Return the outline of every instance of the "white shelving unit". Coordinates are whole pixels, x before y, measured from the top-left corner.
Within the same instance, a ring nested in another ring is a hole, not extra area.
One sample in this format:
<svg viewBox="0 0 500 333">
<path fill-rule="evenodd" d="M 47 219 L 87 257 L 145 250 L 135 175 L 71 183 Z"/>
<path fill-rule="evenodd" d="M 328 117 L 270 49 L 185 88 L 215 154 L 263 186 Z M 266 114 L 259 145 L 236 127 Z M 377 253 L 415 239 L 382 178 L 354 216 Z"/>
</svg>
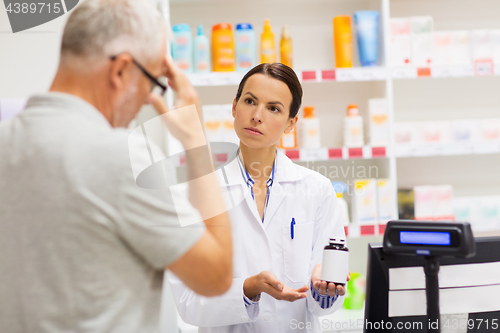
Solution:
<svg viewBox="0 0 500 333">
<path fill-rule="evenodd" d="M 388 97 L 389 88 L 389 72 L 385 66 L 385 37 L 380 40 L 380 65 L 376 67 L 360 67 L 358 59 L 354 60 L 355 68 L 334 69 L 332 20 L 334 16 L 344 14 L 352 15 L 355 11 L 367 9 L 378 10 L 386 15 L 381 15 L 381 27 L 388 16 L 389 0 L 343 0 L 331 1 L 321 0 L 305 1 L 259 0 L 249 3 L 220 0 L 221 1 L 179 1 L 171 0 L 169 8 L 171 24 L 188 23 L 194 29 L 199 23 L 204 26 L 206 35 L 210 35 L 210 30 L 213 25 L 220 22 L 228 22 L 234 25 L 240 22 L 251 22 L 258 37 L 262 29 L 264 18 L 269 18 L 278 43 L 282 25 L 288 25 L 292 34 L 294 46 L 294 68 L 303 85 L 304 95 L 302 105 L 314 105 L 318 117 L 322 120 L 321 129 L 321 137 L 324 148 L 313 150 L 297 149 L 285 152 L 293 160 L 299 162 L 384 158 L 386 162 L 379 164 L 382 174 L 390 175 L 396 194 L 396 165 L 390 147 L 366 147 L 359 149 L 348 149 L 342 146 L 342 134 L 341 124 L 348 105 L 354 103 L 360 106 L 361 113 L 366 119 L 368 99 Z M 189 74 L 190 81 L 197 87 L 202 104 L 230 104 L 234 98 L 237 86 L 245 73 L 210 73 L 208 74 Z M 394 204 L 394 216 L 397 216 L 397 208 Z M 357 55 L 357 46 L 354 51 Z"/>
<path fill-rule="evenodd" d="M 317 115 L 321 120 L 321 134 L 324 147 L 313 151 L 298 149 L 287 151 L 287 155 L 295 162 L 326 161 L 334 164 L 341 160 L 382 158 L 386 161 L 377 164 L 392 181 L 395 198 L 398 187 L 409 187 L 426 184 L 432 185 L 439 184 L 439 175 L 443 175 L 443 183 L 451 183 L 459 197 L 471 193 L 479 193 L 483 185 L 475 185 L 471 181 L 464 187 L 464 182 L 451 176 L 455 172 L 462 177 L 470 171 L 465 169 L 475 159 L 488 160 L 497 165 L 500 161 L 500 143 L 409 145 L 394 145 L 394 140 L 386 147 L 366 147 L 352 152 L 342 146 L 342 119 L 348 104 L 354 103 L 359 105 L 362 116 L 367 120 L 367 101 L 371 98 L 384 98 L 388 100 L 391 131 L 395 123 L 401 121 L 500 118 L 500 98 L 491 96 L 492 86 L 500 83 L 500 67 L 481 63 L 465 66 L 431 66 L 422 68 L 410 67 L 388 68 L 388 22 L 390 17 L 405 17 L 427 15 L 434 17 L 435 30 L 492 29 L 500 28 L 500 13 L 500 3 L 490 0 L 455 0 L 452 5 L 451 0 L 314 0 L 310 1 L 258 0 L 251 4 L 237 1 L 220 0 L 216 1 L 196 0 L 185 1 L 170 0 L 170 9 L 172 24 L 189 23 L 194 31 L 197 24 L 204 25 L 206 34 L 210 35 L 211 26 L 220 22 L 228 22 L 234 25 L 241 22 L 251 22 L 258 38 L 262 30 L 264 18 L 269 18 L 278 43 L 281 28 L 285 23 L 289 26 L 294 44 L 294 68 L 303 85 L 304 92 L 303 105 L 315 105 Z M 381 14 L 380 49 L 379 65 L 375 67 L 359 67 L 357 47 L 354 42 L 354 68 L 334 68 L 332 17 L 339 15 L 351 15 L 358 10 L 379 10 Z M 232 101 L 243 73 L 211 73 L 207 74 L 189 74 L 190 81 L 196 86 L 203 104 L 224 104 Z M 487 192 L 500 194 L 500 180 L 495 180 L 492 168 L 479 167 L 482 174 L 491 176 L 491 187 L 499 189 Z M 469 163 L 459 163 L 450 170 L 450 163 L 440 163 L 448 157 L 452 159 Z M 393 215 L 397 216 L 397 208 L 395 203 Z M 422 170 L 427 170 L 428 174 L 418 174 Z"/>
</svg>

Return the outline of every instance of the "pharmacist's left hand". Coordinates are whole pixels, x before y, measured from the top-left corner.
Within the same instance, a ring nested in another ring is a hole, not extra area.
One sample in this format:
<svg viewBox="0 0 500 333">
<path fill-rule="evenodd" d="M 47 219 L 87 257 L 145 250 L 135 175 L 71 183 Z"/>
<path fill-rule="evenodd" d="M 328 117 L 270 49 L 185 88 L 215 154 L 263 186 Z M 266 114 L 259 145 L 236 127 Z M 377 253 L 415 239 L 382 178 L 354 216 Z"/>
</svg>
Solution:
<svg viewBox="0 0 500 333">
<path fill-rule="evenodd" d="M 331 282 L 329 284 L 325 281 L 320 279 L 321 274 L 321 270 L 322 264 L 320 263 L 315 266 L 312 273 L 311 278 L 312 284 L 315 289 L 318 289 L 321 295 L 326 295 L 328 291 L 329 296 L 333 297 L 337 294 L 343 296 L 346 291 L 345 286 L 339 285 L 341 284 L 335 285 L 337 284 Z M 348 271 L 347 277 L 347 281 L 351 280 L 350 279 L 350 274 Z"/>
</svg>

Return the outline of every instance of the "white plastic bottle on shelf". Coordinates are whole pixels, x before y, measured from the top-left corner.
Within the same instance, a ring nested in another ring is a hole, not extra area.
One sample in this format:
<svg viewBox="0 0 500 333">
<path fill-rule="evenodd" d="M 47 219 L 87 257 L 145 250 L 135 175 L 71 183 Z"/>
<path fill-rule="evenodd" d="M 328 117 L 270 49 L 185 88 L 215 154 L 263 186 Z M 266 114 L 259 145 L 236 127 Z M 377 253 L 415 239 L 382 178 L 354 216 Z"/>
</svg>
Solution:
<svg viewBox="0 0 500 333">
<path fill-rule="evenodd" d="M 194 40 L 194 68 L 195 72 L 200 73 L 210 73 L 210 63 L 211 65 L 210 56 L 210 45 L 208 37 L 204 35 L 203 26 L 199 24 L 198 29 L 198 33 Z"/>
<path fill-rule="evenodd" d="M 299 120 L 298 124 L 297 124 L 300 130 L 299 135 L 300 148 L 312 149 L 316 149 L 321 147 L 320 136 L 320 126 L 319 119 L 315 117 L 314 111 L 314 107 L 310 106 L 306 106 L 303 110 L 303 118 Z"/>
<path fill-rule="evenodd" d="M 387 146 L 389 143 L 389 125 L 388 104 L 386 98 L 379 98 L 375 99 L 369 99 L 369 116 L 368 120 L 369 132 L 369 144 L 372 146 Z"/>
<path fill-rule="evenodd" d="M 296 128 L 293 128 L 290 133 L 284 133 L 281 138 L 279 143 L 279 147 L 282 149 L 293 149 L 297 148 L 297 133 Z"/>
<path fill-rule="evenodd" d="M 343 193 L 347 191 L 347 186 L 345 183 L 338 181 L 333 181 L 332 184 L 335 190 L 338 202 L 340 209 L 341 219 L 343 223 L 343 226 L 349 226 L 350 221 L 349 219 L 348 206 L 346 201 L 343 197 Z"/>
<path fill-rule="evenodd" d="M 347 107 L 347 115 L 344 119 L 344 146 L 352 148 L 355 147 L 361 147 L 364 145 L 363 120 L 359 114 L 358 105 L 352 104 Z"/>
</svg>

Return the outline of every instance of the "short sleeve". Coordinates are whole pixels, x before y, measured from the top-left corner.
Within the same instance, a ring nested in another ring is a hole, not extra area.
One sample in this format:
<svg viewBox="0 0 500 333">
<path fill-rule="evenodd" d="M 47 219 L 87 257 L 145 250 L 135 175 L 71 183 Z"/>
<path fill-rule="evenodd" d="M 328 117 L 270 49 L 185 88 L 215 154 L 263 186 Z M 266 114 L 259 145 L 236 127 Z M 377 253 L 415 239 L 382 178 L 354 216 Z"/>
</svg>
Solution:
<svg viewBox="0 0 500 333">
<path fill-rule="evenodd" d="M 120 220 L 117 224 L 117 230 L 123 241 L 148 263 L 158 269 L 163 269 L 180 257 L 199 241 L 205 230 L 205 226 L 199 213 L 190 203 L 186 197 L 176 197 L 175 206 L 169 187 L 175 184 L 175 166 L 161 152 L 160 148 L 151 143 L 146 143 L 139 138 L 130 140 L 129 136 L 128 149 L 129 161 L 122 171 L 119 193 Z M 184 227 L 180 225 L 179 220 L 197 222 Z M 143 169 L 140 175 L 131 169 Z"/>
</svg>

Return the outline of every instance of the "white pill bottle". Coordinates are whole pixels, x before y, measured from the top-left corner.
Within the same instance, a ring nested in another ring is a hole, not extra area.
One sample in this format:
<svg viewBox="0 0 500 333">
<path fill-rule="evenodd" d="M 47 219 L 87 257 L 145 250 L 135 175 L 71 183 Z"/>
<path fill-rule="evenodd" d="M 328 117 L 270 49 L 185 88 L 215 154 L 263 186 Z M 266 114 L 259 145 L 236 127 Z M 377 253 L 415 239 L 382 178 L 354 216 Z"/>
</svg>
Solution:
<svg viewBox="0 0 500 333">
<path fill-rule="evenodd" d="M 330 239 L 330 244 L 324 247 L 322 266 L 321 279 L 328 282 L 332 282 L 336 284 L 345 285 L 347 282 L 348 265 L 349 257 L 349 253 L 348 249 L 345 245 L 345 240 L 339 239 Z"/>
</svg>

